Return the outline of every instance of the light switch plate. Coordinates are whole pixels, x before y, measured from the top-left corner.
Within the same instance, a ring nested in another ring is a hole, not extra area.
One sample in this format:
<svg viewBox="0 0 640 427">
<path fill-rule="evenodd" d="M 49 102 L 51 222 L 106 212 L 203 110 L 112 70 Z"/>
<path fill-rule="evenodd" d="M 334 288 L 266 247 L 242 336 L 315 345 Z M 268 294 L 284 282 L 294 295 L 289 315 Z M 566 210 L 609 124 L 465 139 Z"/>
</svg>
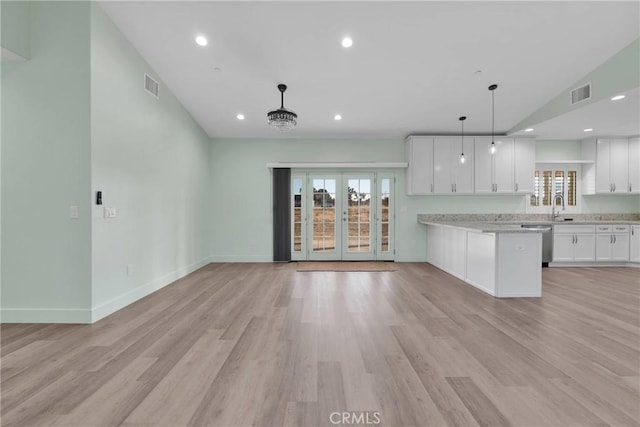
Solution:
<svg viewBox="0 0 640 427">
<path fill-rule="evenodd" d="M 78 206 L 72 206 L 74 205 L 70 206 L 69 214 L 71 219 L 75 219 L 79 218 L 79 210 Z"/>
<path fill-rule="evenodd" d="M 104 210 L 104 218 L 116 218 L 116 208 L 112 207 L 105 207 Z"/>
</svg>

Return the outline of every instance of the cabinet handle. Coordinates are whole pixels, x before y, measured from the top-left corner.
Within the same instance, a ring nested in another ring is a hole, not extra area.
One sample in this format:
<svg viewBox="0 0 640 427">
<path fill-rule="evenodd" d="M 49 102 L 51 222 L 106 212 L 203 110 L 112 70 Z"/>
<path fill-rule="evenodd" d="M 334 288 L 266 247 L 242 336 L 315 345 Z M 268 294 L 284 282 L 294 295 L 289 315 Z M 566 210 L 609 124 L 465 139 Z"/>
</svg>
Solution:
<svg viewBox="0 0 640 427">
<path fill-rule="evenodd" d="M 613 184 L 610 183 L 610 192 L 613 192 Z"/>
<path fill-rule="evenodd" d="M 572 244 L 575 244 L 575 234 L 573 234 L 572 237 Z"/>
<path fill-rule="evenodd" d="M 576 245 L 578 242 L 578 237 L 576 234 L 575 241 Z"/>
<path fill-rule="evenodd" d="M 515 183 L 515 191 L 518 192 L 518 183 Z"/>
<path fill-rule="evenodd" d="M 435 192 L 434 191 L 434 184 L 432 183 L 430 187 L 431 189 L 431 193 Z"/>
<path fill-rule="evenodd" d="M 613 236 L 614 240 L 613 243 L 616 244 L 617 240 L 617 238 L 614 234 Z"/>
<path fill-rule="evenodd" d="M 613 240 L 614 236 L 612 234 L 610 237 L 610 244 L 613 244 Z"/>
<path fill-rule="evenodd" d="M 458 183 L 454 184 L 454 192 L 458 193 L 457 192 L 457 184 Z"/>
</svg>

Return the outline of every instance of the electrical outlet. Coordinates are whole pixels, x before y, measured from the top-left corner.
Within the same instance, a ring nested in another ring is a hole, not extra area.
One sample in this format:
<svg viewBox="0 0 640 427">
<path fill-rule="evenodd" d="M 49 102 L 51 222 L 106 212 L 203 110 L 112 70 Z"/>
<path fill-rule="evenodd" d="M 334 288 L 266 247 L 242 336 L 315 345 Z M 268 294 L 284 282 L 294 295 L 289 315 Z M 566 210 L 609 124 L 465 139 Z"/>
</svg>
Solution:
<svg viewBox="0 0 640 427">
<path fill-rule="evenodd" d="M 78 206 L 73 206 L 73 204 L 70 208 L 69 214 L 71 219 L 75 219 L 79 218 L 79 210 Z"/>
</svg>

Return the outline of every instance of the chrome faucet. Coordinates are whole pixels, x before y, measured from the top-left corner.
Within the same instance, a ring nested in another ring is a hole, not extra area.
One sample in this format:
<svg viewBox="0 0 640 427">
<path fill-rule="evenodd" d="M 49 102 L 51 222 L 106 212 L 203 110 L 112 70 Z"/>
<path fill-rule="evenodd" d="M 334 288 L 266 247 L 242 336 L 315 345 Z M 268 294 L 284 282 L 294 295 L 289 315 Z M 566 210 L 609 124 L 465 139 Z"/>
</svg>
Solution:
<svg viewBox="0 0 640 427">
<path fill-rule="evenodd" d="M 556 202 L 557 199 L 560 198 L 562 205 L 562 209 L 564 212 L 565 208 L 565 201 L 563 195 L 559 193 L 558 193 L 553 197 L 552 204 L 552 220 L 554 220 L 559 216 L 559 212 L 555 210 Z"/>
</svg>

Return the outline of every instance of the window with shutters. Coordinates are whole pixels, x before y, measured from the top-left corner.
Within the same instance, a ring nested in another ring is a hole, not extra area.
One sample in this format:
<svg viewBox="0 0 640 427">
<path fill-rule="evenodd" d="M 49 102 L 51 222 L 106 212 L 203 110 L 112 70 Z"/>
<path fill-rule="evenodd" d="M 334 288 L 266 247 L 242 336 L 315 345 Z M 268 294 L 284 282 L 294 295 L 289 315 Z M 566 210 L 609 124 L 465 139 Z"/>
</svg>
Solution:
<svg viewBox="0 0 640 427">
<path fill-rule="evenodd" d="M 534 192 L 529 198 L 527 205 L 527 212 L 536 213 L 551 213 L 552 204 L 555 203 L 556 207 L 562 214 L 562 199 L 555 195 L 561 195 L 564 200 L 565 209 L 564 213 L 577 213 L 580 211 L 579 202 L 580 198 L 578 181 L 579 177 L 580 166 L 575 164 L 568 164 L 564 165 L 556 164 L 537 164 L 534 172 L 533 181 Z"/>
</svg>

